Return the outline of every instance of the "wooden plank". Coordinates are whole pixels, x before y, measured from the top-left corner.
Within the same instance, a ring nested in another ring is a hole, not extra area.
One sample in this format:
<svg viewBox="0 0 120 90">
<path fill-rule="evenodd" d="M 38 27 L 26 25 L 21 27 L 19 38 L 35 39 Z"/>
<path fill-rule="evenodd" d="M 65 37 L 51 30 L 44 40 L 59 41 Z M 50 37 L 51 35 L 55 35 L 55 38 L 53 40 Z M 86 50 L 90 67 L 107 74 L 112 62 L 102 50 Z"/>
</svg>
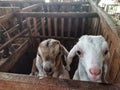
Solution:
<svg viewBox="0 0 120 90">
<path fill-rule="evenodd" d="M 75 37 L 77 37 L 78 27 L 78 21 L 79 21 L 77 17 L 75 20 Z"/>
<path fill-rule="evenodd" d="M 0 25 L 6 33 L 8 38 L 9 40 L 10 38 L 10 36 L 5 27 L 1 24 Z"/>
<path fill-rule="evenodd" d="M 6 7 L 0 7 L 0 16 L 10 14 L 21 10 L 20 9 L 19 7 L 8 7 L 4 6 Z"/>
<path fill-rule="evenodd" d="M 83 35 L 85 31 L 84 32 L 85 28 L 85 18 L 82 18 L 82 23 L 81 27 L 82 25 L 81 35 Z"/>
<path fill-rule="evenodd" d="M 54 26 L 55 36 L 57 36 L 57 30 L 58 32 L 57 27 L 57 18 L 54 18 Z"/>
<path fill-rule="evenodd" d="M 4 15 L 0 17 L 0 23 L 2 23 L 8 20 L 10 19 L 8 18 L 13 18 L 13 14 L 6 14 L 8 15 Z"/>
<path fill-rule="evenodd" d="M 29 12 L 34 10 L 38 8 L 39 4 L 36 4 L 29 6 L 22 9 L 21 12 Z"/>
<path fill-rule="evenodd" d="M 4 34 L 9 33 L 11 33 L 15 31 L 17 27 L 18 29 L 19 25 L 20 24 L 17 24 L 5 32 L 4 33 Z M 24 20 L 23 23 L 24 25 L 26 22 L 26 20 Z"/>
<path fill-rule="evenodd" d="M 62 39 L 66 39 L 64 40 L 69 39 L 71 39 L 77 41 L 78 41 L 79 38 L 73 37 L 66 37 L 56 36 L 58 37 L 54 36 L 32 36 L 32 38 L 40 38 L 45 39 L 49 38 Z M 30 36 L 23 36 L 24 38 L 28 38 Z"/>
<path fill-rule="evenodd" d="M 42 31 L 44 37 L 45 35 L 45 18 L 43 18 L 45 17 L 41 18 L 42 27 Z"/>
<path fill-rule="evenodd" d="M 30 3 L 34 3 L 32 4 L 37 3 L 44 3 L 44 1 L 42 0 L 33 0 L 35 1 L 31 0 L 19 0 L 21 1 L 15 0 L 7 0 L 5 1 L 0 1 L 0 4 L 19 4 Z"/>
<path fill-rule="evenodd" d="M 78 2 L 55 2 L 43 3 L 43 4 L 47 5 L 51 5 L 51 6 L 56 5 L 59 6 L 57 5 L 62 6 L 67 6 L 78 5 L 85 4 L 89 4 L 89 2 L 87 1 L 80 1 Z M 40 5 L 42 4 L 41 2 Z"/>
<path fill-rule="evenodd" d="M 51 18 L 49 18 L 47 19 L 48 23 L 48 35 L 51 36 Z"/>
<path fill-rule="evenodd" d="M 28 31 L 26 30 L 23 31 L 12 38 L 10 39 L 1 46 L 0 49 L 1 50 L 9 44 L 14 41 L 14 40 L 22 35 Z"/>
<path fill-rule="evenodd" d="M 36 37 L 38 34 L 37 29 L 38 31 L 37 27 L 37 23 L 36 18 L 33 18 L 33 21 L 34 33 Z"/>
<path fill-rule="evenodd" d="M 120 88 L 118 83 L 118 85 L 106 84 L 101 84 L 89 82 L 75 81 L 77 80 L 72 81 L 74 80 L 61 79 L 51 78 L 49 77 L 41 79 L 38 79 L 38 77 L 35 77 L 26 75 L 18 74 L 2 73 L 0 71 L 0 89 L 3 90 L 22 90 L 20 89 L 25 90 L 92 90 L 90 89 L 95 90 L 119 90 Z"/>
<path fill-rule="evenodd" d="M 9 58 L 4 61 L 5 62 L 0 63 L 0 71 L 3 72 L 9 71 L 16 63 L 19 59 L 26 51 L 28 48 L 30 44 L 29 45 L 28 37 L 20 46 L 13 54 L 9 56 Z"/>
<path fill-rule="evenodd" d="M 72 21 L 71 23 L 72 19 L 70 17 L 68 20 L 68 37 L 70 37 L 71 31 L 71 25 Z"/>
<path fill-rule="evenodd" d="M 64 18 L 61 18 L 61 37 L 64 37 Z"/>
<path fill-rule="evenodd" d="M 74 18 L 78 17 L 81 18 L 85 17 L 83 18 L 89 17 L 90 18 L 95 17 L 99 17 L 97 13 L 93 12 L 18 12 L 15 14 L 19 16 L 20 15 L 23 17 L 57 17 L 55 18 L 60 17 L 76 17 Z"/>
<path fill-rule="evenodd" d="M 1 4 L 7 4 L 5 3 L 14 4 L 20 4 L 18 3 L 22 4 L 27 2 L 28 3 L 40 3 L 41 6 L 41 4 L 52 5 L 74 5 L 85 4 L 89 4 L 89 2 L 88 1 L 84 1 L 74 2 L 54 2 L 44 3 L 44 0 L 33 0 L 35 1 L 31 0 L 19 1 L 14 1 L 16 0 L 12 1 L 13 0 L 9 1 L 0 1 Z"/>
<path fill-rule="evenodd" d="M 24 26 L 22 20 L 23 22 L 23 18 L 20 14 L 20 16 L 17 16 L 17 22 L 19 25 L 19 30 L 22 31 L 23 31 Z"/>
</svg>

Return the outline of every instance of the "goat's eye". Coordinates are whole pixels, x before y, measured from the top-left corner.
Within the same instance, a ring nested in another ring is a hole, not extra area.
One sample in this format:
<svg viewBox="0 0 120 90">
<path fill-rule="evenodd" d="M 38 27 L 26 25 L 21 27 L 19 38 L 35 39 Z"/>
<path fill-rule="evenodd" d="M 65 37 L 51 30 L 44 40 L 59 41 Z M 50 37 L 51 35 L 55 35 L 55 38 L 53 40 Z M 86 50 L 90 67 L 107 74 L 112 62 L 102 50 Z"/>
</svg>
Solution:
<svg viewBox="0 0 120 90">
<path fill-rule="evenodd" d="M 108 51 L 107 49 L 104 53 L 104 55 L 107 55 Z"/>
<path fill-rule="evenodd" d="M 76 54 L 81 55 L 81 52 L 79 51 L 76 52 L 78 53 Z"/>
</svg>

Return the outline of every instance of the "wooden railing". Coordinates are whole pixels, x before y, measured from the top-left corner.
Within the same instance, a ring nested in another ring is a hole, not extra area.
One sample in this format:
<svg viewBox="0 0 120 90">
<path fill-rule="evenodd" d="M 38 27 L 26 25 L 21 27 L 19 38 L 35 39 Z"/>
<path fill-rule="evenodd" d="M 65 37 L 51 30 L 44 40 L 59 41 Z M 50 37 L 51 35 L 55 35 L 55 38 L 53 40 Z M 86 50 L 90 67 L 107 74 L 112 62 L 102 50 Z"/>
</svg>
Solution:
<svg viewBox="0 0 120 90">
<path fill-rule="evenodd" d="M 21 18 L 34 17 L 34 18 L 33 22 L 37 24 L 34 24 L 33 26 L 35 30 L 35 32 L 37 31 L 41 34 L 39 35 L 45 37 L 49 36 L 62 37 L 79 37 L 84 34 L 86 33 L 87 34 L 97 34 L 99 28 L 96 27 L 99 27 L 99 18 L 98 14 L 93 12 L 89 13 L 81 12 L 77 13 L 79 12 L 67 12 L 63 13 L 59 12 L 44 12 L 46 13 L 40 12 L 20 12 L 16 13 L 16 16 L 20 16 Z M 40 21 L 38 23 L 37 20 L 39 17 Z M 92 23 L 97 23 L 95 24 Z"/>
</svg>

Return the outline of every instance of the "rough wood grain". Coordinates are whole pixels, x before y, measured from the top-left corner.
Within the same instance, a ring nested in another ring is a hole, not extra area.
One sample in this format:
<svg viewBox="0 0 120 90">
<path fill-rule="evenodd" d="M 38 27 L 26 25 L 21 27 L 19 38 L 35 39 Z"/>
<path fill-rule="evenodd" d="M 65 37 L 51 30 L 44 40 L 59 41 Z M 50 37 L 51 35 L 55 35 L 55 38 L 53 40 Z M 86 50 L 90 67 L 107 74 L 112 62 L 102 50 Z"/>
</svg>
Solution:
<svg viewBox="0 0 120 90">
<path fill-rule="evenodd" d="M 37 77 L 30 76 L 26 75 L 16 74 L 4 73 L 0 73 L 0 90 L 22 90 L 20 89 L 25 90 L 72 90 L 70 89 L 75 90 L 119 90 L 120 88 L 119 86 L 110 84 L 101 84 L 89 82 L 75 81 L 71 80 L 63 79 L 49 78 L 51 77 L 40 79 Z"/>
</svg>

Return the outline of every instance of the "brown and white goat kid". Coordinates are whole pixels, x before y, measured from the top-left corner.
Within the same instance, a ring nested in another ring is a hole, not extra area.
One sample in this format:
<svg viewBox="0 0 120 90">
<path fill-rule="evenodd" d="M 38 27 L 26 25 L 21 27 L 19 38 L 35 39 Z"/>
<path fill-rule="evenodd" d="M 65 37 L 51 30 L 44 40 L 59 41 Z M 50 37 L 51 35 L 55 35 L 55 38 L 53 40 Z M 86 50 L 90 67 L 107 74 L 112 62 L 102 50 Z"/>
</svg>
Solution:
<svg viewBox="0 0 120 90">
<path fill-rule="evenodd" d="M 96 82 L 102 82 L 104 78 L 105 75 L 107 71 L 107 65 L 108 67 L 107 63 L 110 56 L 109 54 L 109 50 L 108 45 L 105 39 L 100 35 L 96 36 L 90 35 L 85 35 L 81 37 L 77 43 L 71 50 L 68 55 L 67 60 L 68 68 L 70 64 L 71 64 L 72 60 L 75 55 L 78 55 L 79 59 L 79 62 L 77 70 L 76 70 L 74 75 L 73 78 L 75 80 L 89 81 Z"/>
<path fill-rule="evenodd" d="M 68 71 L 65 68 L 63 64 L 62 59 L 66 59 L 64 60 L 66 61 L 68 53 L 67 49 L 62 45 L 61 45 L 60 41 L 53 39 L 48 39 L 43 41 L 39 44 L 38 51 L 36 58 L 36 61 L 34 61 L 35 65 L 33 63 L 33 68 L 32 70 L 36 70 L 34 69 L 36 65 L 36 67 L 38 71 L 38 76 L 42 77 L 41 78 L 43 77 L 50 76 L 59 78 L 68 79 L 70 78 L 69 75 Z M 32 71 L 33 74 L 34 71 Z"/>
</svg>

